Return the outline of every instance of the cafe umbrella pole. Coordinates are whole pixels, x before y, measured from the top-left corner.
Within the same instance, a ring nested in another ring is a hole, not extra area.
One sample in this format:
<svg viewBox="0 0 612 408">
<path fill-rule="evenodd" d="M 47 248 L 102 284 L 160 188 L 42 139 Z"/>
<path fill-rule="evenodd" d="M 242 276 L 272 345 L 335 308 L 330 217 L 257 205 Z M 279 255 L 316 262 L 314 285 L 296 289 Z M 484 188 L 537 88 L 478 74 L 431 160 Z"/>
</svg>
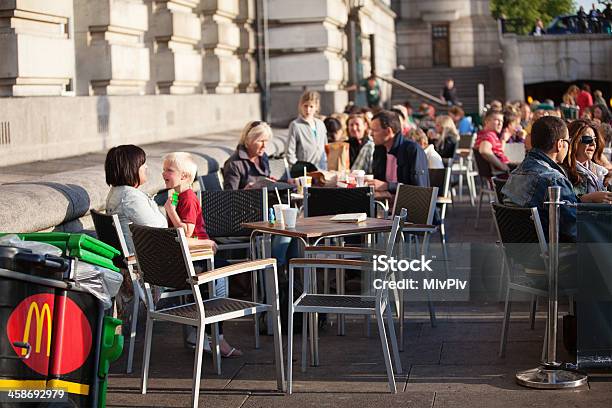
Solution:
<svg viewBox="0 0 612 408">
<path fill-rule="evenodd" d="M 531 388 L 546 389 L 558 389 L 578 387 L 587 384 L 587 376 L 581 373 L 562 369 L 560 363 L 556 361 L 556 357 L 558 297 L 558 285 L 559 255 L 558 251 L 559 227 L 559 206 L 566 204 L 560 200 L 560 187 L 548 187 L 549 201 L 544 203 L 549 205 L 549 240 L 548 263 L 549 291 L 547 325 L 547 337 L 546 358 L 540 367 L 517 373 L 516 378 L 518 384 Z"/>
</svg>

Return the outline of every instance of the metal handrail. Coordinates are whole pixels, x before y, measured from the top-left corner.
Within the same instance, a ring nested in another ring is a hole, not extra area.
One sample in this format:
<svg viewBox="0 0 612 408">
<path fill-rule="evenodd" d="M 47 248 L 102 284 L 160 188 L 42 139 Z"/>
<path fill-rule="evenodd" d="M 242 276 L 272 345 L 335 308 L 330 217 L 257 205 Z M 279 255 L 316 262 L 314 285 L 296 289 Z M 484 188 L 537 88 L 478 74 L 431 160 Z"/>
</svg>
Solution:
<svg viewBox="0 0 612 408">
<path fill-rule="evenodd" d="M 431 101 L 443 106 L 446 106 L 446 104 L 443 100 L 428 93 L 420 89 L 406 83 L 395 78 L 377 75 L 377 79 L 378 78 L 392 85 L 400 87 L 410 92 L 418 95 Z"/>
</svg>

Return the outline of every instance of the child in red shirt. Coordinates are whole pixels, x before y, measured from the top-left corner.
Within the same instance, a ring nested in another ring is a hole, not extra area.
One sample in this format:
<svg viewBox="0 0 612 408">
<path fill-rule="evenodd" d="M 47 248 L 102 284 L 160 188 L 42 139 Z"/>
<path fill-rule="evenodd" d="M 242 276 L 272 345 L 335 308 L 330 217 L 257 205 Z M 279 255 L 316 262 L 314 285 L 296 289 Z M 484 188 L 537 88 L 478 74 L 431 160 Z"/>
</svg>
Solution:
<svg viewBox="0 0 612 408">
<path fill-rule="evenodd" d="M 191 187 L 197 172 L 197 165 L 191 154 L 184 152 L 176 152 L 165 155 L 163 159 L 163 170 L 162 174 L 166 187 L 178 193 L 178 203 L 173 206 L 171 193 L 164 206 L 168 220 L 168 225 L 183 229 L 187 238 L 196 238 L 203 243 L 209 243 L 216 253 L 217 247 L 215 242 L 210 239 L 205 229 L 201 205 Z M 242 352 L 229 345 L 225 339 L 221 337 L 220 347 L 222 356 L 227 357 L 234 357 L 241 356 Z M 214 297 L 227 297 L 227 279 L 214 281 L 216 288 Z M 226 262 L 219 263 L 215 262 L 217 268 Z M 210 326 L 206 326 L 208 335 Z M 219 324 L 220 333 L 223 325 Z M 191 343 L 195 344 L 195 340 Z"/>
</svg>

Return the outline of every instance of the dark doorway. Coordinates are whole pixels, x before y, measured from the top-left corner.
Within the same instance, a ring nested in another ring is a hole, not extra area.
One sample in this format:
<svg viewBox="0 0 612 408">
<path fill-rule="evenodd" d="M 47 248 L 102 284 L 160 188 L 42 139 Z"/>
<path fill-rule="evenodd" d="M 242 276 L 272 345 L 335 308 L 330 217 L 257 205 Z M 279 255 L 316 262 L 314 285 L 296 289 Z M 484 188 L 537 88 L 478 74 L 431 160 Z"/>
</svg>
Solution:
<svg viewBox="0 0 612 408">
<path fill-rule="evenodd" d="M 432 44 L 433 66 L 440 67 L 450 67 L 450 48 L 449 27 L 449 23 L 436 23 L 432 25 Z"/>
</svg>

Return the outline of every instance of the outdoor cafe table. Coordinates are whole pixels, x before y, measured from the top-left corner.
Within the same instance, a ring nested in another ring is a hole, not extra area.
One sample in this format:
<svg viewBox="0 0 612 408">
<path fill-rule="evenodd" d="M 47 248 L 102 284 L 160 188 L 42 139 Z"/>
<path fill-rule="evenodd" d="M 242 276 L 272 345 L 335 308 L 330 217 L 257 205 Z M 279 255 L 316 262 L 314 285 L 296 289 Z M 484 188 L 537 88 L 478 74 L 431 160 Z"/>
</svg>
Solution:
<svg viewBox="0 0 612 408">
<path fill-rule="evenodd" d="M 367 217 L 365 221 L 358 223 L 344 223 L 331 221 L 332 215 L 302 218 L 298 218 L 294 228 L 290 228 L 276 224 L 271 224 L 265 221 L 241 224 L 244 228 L 253 230 L 251 234 L 251 246 L 254 247 L 254 241 L 258 233 L 286 236 L 299 239 L 303 242 L 304 246 L 315 246 L 325 239 L 356 235 L 363 235 L 390 232 L 393 220 Z M 318 354 L 318 327 L 315 314 L 309 322 L 311 336 L 311 365 L 317 366 L 319 361 Z M 421 224 L 406 224 L 402 231 L 415 232 L 428 232 L 436 226 Z M 316 293 L 316 279 L 314 275 L 311 280 L 312 286 L 312 293 Z"/>
</svg>

